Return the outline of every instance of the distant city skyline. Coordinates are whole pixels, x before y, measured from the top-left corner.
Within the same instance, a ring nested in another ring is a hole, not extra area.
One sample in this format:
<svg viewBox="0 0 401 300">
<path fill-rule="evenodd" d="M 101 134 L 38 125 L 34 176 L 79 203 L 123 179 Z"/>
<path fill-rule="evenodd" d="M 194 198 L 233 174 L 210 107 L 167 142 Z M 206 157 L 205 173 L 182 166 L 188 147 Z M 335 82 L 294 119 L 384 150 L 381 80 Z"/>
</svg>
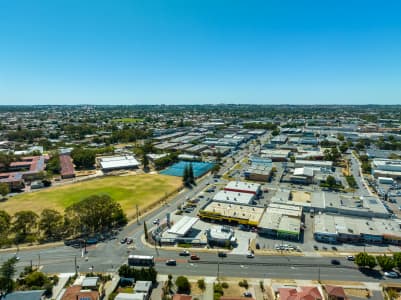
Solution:
<svg viewBox="0 0 401 300">
<path fill-rule="evenodd" d="M 401 2 L 397 1 L 297 1 L 160 1 L 116 1 L 38 0 L 0 1 L 0 105 L 93 104 L 101 105 L 170 104 L 356 104 L 401 104 Z"/>
</svg>

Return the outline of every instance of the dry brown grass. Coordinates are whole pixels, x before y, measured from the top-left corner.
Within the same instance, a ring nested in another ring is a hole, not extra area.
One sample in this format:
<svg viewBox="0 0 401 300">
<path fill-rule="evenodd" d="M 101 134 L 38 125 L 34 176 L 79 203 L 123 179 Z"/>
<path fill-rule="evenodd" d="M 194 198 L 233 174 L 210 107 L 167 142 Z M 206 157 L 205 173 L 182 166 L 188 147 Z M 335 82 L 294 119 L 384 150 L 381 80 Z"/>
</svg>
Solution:
<svg viewBox="0 0 401 300">
<path fill-rule="evenodd" d="M 346 294 L 346 295 L 351 296 L 363 298 L 367 298 L 371 295 L 370 294 L 369 290 L 365 289 L 349 288 L 345 288 L 344 290 Z"/>
<path fill-rule="evenodd" d="M 293 191 L 291 192 L 292 200 L 295 202 L 303 203 L 307 203 L 311 201 L 311 194 L 309 192 L 301 191 Z"/>
</svg>

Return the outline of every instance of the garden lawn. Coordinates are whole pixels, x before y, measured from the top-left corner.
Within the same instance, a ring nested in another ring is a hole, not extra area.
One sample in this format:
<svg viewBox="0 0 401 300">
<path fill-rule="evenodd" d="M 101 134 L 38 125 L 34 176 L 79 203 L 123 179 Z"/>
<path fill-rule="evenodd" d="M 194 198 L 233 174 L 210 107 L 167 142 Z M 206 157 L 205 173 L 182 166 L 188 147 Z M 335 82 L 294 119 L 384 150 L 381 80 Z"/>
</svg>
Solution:
<svg viewBox="0 0 401 300">
<path fill-rule="evenodd" d="M 144 175 L 120 176 L 110 176 L 56 187 L 52 187 L 38 191 L 20 194 L 13 197 L 9 197 L 7 201 L 0 203 L 0 210 L 5 210 L 11 214 L 23 210 L 31 210 L 39 214 L 44 209 L 49 208 L 64 212 L 65 208 L 91 195 L 98 194 L 107 194 L 120 203 L 129 218 L 134 217 L 136 210 L 136 205 L 143 208 L 157 201 L 176 190 L 182 185 L 182 181 L 180 177 L 170 176 L 155 174 L 142 174 Z"/>
</svg>

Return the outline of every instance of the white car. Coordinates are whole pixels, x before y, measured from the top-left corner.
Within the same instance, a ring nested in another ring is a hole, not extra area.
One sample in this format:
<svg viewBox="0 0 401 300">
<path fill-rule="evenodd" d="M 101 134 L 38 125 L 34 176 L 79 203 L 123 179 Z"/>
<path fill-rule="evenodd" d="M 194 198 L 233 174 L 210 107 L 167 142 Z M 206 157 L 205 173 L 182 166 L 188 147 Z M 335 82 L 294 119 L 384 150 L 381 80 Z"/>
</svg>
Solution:
<svg viewBox="0 0 401 300">
<path fill-rule="evenodd" d="M 398 273 L 397 273 L 393 271 L 388 271 L 390 272 L 384 272 L 384 276 L 386 277 L 393 278 L 398 278 Z"/>
<path fill-rule="evenodd" d="M 254 258 L 254 254 L 251 252 L 247 254 L 247 258 Z"/>
</svg>

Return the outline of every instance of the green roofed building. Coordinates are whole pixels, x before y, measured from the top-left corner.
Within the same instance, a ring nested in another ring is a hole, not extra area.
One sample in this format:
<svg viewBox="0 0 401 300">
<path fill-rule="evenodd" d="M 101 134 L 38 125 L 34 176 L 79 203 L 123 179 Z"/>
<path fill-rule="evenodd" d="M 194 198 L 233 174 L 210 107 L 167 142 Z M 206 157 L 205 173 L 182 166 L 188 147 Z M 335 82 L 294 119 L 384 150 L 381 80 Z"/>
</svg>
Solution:
<svg viewBox="0 0 401 300">
<path fill-rule="evenodd" d="M 301 220 L 302 216 L 302 207 L 298 206 L 279 204 L 271 203 L 267 208 L 260 221 L 258 227 L 258 231 L 260 235 L 264 235 L 280 239 L 293 240 L 299 240 L 301 232 L 302 224 Z"/>
</svg>

